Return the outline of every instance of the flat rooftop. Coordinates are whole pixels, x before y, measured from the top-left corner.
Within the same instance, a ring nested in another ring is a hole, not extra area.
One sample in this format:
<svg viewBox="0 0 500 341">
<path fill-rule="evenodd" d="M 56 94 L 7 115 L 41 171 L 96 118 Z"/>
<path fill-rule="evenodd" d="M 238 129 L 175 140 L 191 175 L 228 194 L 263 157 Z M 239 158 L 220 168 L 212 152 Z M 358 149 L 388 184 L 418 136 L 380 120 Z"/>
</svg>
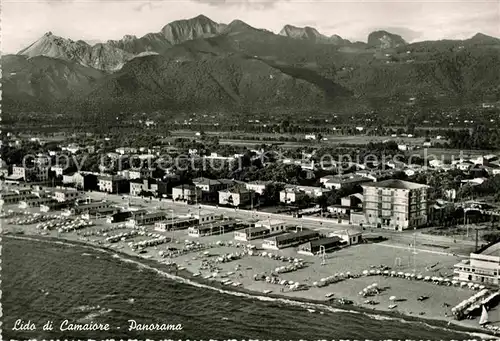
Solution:
<svg viewBox="0 0 500 341">
<path fill-rule="evenodd" d="M 421 184 L 406 181 L 394 179 L 388 179 L 390 180 L 379 181 L 381 182 L 367 183 L 362 185 L 362 187 L 374 187 L 381 188 L 402 189 L 415 189 L 428 188 L 429 186 Z"/>
<path fill-rule="evenodd" d="M 283 224 L 285 223 L 284 221 L 276 219 L 270 219 L 266 220 L 260 220 L 255 223 L 255 225 L 267 226 L 271 226 Z"/>
</svg>

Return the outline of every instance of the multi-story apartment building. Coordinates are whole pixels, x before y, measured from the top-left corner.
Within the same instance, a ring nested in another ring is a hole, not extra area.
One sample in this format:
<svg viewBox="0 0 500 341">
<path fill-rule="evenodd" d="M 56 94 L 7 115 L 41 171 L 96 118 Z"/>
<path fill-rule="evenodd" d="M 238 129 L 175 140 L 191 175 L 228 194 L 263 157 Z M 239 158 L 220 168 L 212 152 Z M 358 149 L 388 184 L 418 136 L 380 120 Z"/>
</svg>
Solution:
<svg viewBox="0 0 500 341">
<path fill-rule="evenodd" d="M 363 209 L 367 225 L 382 228 L 400 231 L 421 226 L 427 224 L 427 192 L 428 186 L 400 180 L 392 179 L 374 183 L 366 183 L 362 185 L 364 198 Z"/>
<path fill-rule="evenodd" d="M 14 165 L 12 169 L 13 169 L 13 176 L 16 177 L 21 178 L 25 181 L 47 181 L 49 178 L 49 166 L 36 166 L 32 167 L 20 166 Z"/>
</svg>

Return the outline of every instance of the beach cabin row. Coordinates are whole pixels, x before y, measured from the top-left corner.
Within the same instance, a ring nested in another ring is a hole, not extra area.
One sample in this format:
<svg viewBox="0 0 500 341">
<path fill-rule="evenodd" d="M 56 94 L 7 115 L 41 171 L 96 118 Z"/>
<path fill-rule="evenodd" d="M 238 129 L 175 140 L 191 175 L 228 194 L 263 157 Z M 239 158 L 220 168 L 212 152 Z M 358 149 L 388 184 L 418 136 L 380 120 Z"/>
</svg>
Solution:
<svg viewBox="0 0 500 341">
<path fill-rule="evenodd" d="M 176 217 L 173 219 L 164 220 L 159 222 L 155 222 L 155 230 L 158 231 L 165 231 L 185 229 L 193 226 L 198 224 L 199 220 L 195 217 L 188 216 L 186 217 Z"/>
<path fill-rule="evenodd" d="M 111 215 L 107 220 L 108 223 L 116 223 L 125 222 L 131 218 L 135 218 L 135 216 L 149 213 L 145 210 L 137 210 L 135 211 L 125 211 L 117 212 Z"/>
<path fill-rule="evenodd" d="M 38 197 L 33 197 L 35 198 L 30 198 L 19 202 L 19 203 L 18 207 L 22 209 L 32 208 L 35 207 L 40 207 L 41 205 L 45 205 L 55 200 L 49 197 L 40 198 Z"/>
<path fill-rule="evenodd" d="M 225 221 L 220 221 L 212 223 L 203 224 L 196 226 L 192 226 L 188 228 L 188 235 L 192 237 L 199 237 L 215 235 L 222 234 L 233 231 L 236 226 L 236 220 L 223 220 Z"/>
<path fill-rule="evenodd" d="M 336 236 L 332 237 L 327 237 L 310 241 L 300 246 L 298 253 L 308 255 L 315 255 L 320 254 L 323 252 L 329 252 L 338 249 L 347 243 L 340 238 L 341 237 Z"/>
<path fill-rule="evenodd" d="M 304 231 L 292 232 L 278 235 L 264 240 L 261 246 L 265 249 L 277 250 L 298 245 L 314 240 L 317 240 L 321 238 L 320 232 L 309 230 L 302 230 Z"/>
<path fill-rule="evenodd" d="M 131 219 L 124 224 L 128 227 L 132 227 L 148 225 L 154 224 L 161 221 L 166 220 L 168 216 L 168 212 L 167 212 L 159 211 L 161 212 L 156 212 L 138 215 Z"/>
<path fill-rule="evenodd" d="M 88 213 L 92 215 L 98 212 L 98 210 L 108 208 L 112 205 L 106 202 L 95 202 L 93 203 L 78 205 L 74 206 L 71 210 L 71 213 L 75 215 L 79 215 L 84 213 Z"/>
<path fill-rule="evenodd" d="M 68 207 L 68 203 L 64 202 L 58 202 L 54 200 L 50 201 L 40 205 L 40 211 L 43 212 L 47 212 L 55 210 L 59 210 L 64 209 Z"/>
<path fill-rule="evenodd" d="M 82 214 L 83 219 L 91 219 L 91 216 L 95 216 L 96 218 L 107 217 L 111 216 L 117 212 L 118 208 L 110 206 L 111 207 L 105 207 L 90 211 Z"/>
<path fill-rule="evenodd" d="M 234 237 L 235 240 L 244 241 L 248 241 L 268 237 L 279 234 L 284 233 L 287 229 L 285 222 L 277 220 L 269 219 L 271 220 L 256 221 L 254 227 L 247 228 L 243 230 L 235 232 Z"/>
</svg>

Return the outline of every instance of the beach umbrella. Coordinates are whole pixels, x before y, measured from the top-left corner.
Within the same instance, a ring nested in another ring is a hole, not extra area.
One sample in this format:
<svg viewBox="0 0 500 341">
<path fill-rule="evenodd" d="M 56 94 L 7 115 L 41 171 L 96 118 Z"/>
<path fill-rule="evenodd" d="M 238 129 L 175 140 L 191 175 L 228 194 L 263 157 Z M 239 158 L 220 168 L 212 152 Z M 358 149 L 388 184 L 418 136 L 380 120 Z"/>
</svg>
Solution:
<svg viewBox="0 0 500 341">
<path fill-rule="evenodd" d="M 372 285 L 373 287 L 377 287 L 379 285 L 377 283 L 373 283 Z"/>
<path fill-rule="evenodd" d="M 389 275 L 389 271 L 387 270 L 386 270 L 382 273 L 385 275 Z"/>
<path fill-rule="evenodd" d="M 452 285 L 456 285 L 458 282 L 459 281 L 453 280 L 451 281 Z"/>
<path fill-rule="evenodd" d="M 483 290 L 485 287 L 484 285 L 480 285 L 479 289 Z"/>
<path fill-rule="evenodd" d="M 425 276 L 424 279 L 426 281 L 428 281 L 432 278 L 429 276 Z"/>
<path fill-rule="evenodd" d="M 363 295 L 363 291 L 362 291 L 358 293 L 360 294 L 358 295 Z"/>
<path fill-rule="evenodd" d="M 364 270 L 363 273 L 364 275 L 368 275 L 369 271 L 368 273 L 368 270 Z"/>
<path fill-rule="evenodd" d="M 466 286 L 468 284 L 465 282 L 461 282 L 460 285 L 462 287 Z"/>
<path fill-rule="evenodd" d="M 390 295 L 389 300 L 393 301 L 396 300 L 396 296 L 391 296 Z"/>
<path fill-rule="evenodd" d="M 377 272 L 374 270 L 370 270 L 370 274 L 374 274 Z"/>
<path fill-rule="evenodd" d="M 318 282 L 313 282 L 313 286 L 318 286 Z"/>
<path fill-rule="evenodd" d="M 346 276 L 348 277 L 352 275 L 351 274 L 350 272 L 346 272 Z"/>
<path fill-rule="evenodd" d="M 391 276 L 395 276 L 396 275 L 396 271 L 391 271 Z"/>
<path fill-rule="evenodd" d="M 381 270 L 377 270 L 376 272 L 378 276 L 379 275 L 381 274 Z"/>
</svg>

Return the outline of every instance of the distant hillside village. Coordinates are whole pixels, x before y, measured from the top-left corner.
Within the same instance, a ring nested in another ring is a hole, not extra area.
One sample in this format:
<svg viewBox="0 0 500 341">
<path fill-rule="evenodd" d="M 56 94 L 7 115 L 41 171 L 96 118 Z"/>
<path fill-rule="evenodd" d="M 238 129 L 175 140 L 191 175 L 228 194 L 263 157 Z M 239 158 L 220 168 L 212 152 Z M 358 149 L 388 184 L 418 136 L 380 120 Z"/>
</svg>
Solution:
<svg viewBox="0 0 500 341">
<path fill-rule="evenodd" d="M 285 153 L 272 146 L 262 146 L 229 154 L 208 151 L 204 145 L 187 146 L 119 147 L 111 150 L 94 145 L 81 146 L 74 143 L 49 147 L 37 140 L 21 141 L 12 137 L 11 148 L 27 145 L 37 151 L 27 165 L 2 163 L 2 175 L 6 184 L 18 185 L 34 189 L 38 185 L 51 187 L 49 193 L 42 195 L 38 192 L 2 189 L 2 201 L 7 204 L 21 203 L 27 207 L 45 205 L 49 209 L 63 206 L 83 197 L 86 190 L 197 204 L 202 204 L 275 213 L 316 217 L 358 227 L 376 227 L 400 231 L 425 226 L 457 223 L 463 220 L 464 202 L 485 197 L 494 206 L 500 199 L 500 159 L 494 154 L 448 161 L 434 159 L 425 164 L 414 164 L 398 161 L 360 163 L 343 160 L 330 160 L 326 166 L 319 157 L 321 151 Z M 378 148 L 394 154 L 408 150 L 396 144 L 381 143 Z M 489 219 L 475 215 L 477 221 Z M 55 160 L 64 160 L 68 162 L 58 164 Z"/>
</svg>

